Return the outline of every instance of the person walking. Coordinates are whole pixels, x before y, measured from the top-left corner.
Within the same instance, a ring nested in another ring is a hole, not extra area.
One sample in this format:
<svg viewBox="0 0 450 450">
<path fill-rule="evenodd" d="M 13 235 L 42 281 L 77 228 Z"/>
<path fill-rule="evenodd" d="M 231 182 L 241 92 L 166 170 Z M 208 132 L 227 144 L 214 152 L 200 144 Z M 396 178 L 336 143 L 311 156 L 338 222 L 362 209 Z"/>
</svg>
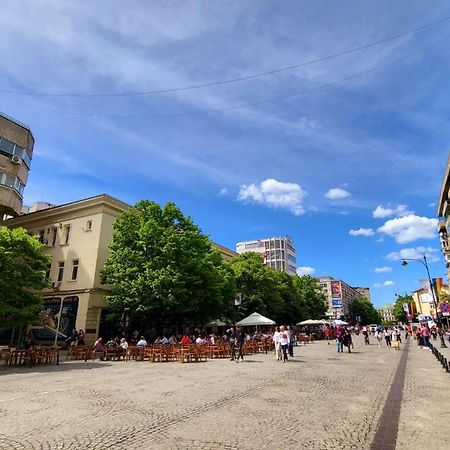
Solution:
<svg viewBox="0 0 450 450">
<path fill-rule="evenodd" d="M 422 328 L 422 330 L 423 344 L 425 348 L 430 349 L 430 330 L 428 326 L 428 325 L 425 324 Z"/>
<path fill-rule="evenodd" d="M 342 339 L 342 344 L 348 348 L 348 353 L 351 353 L 352 339 L 351 335 L 348 330 L 345 330 Z"/>
<path fill-rule="evenodd" d="M 383 333 L 380 327 L 377 327 L 376 332 L 375 330 L 375 335 L 378 342 L 378 346 L 381 348 L 382 347 Z"/>
<path fill-rule="evenodd" d="M 290 341 L 290 337 L 289 332 L 284 328 L 286 327 L 282 326 L 280 328 L 280 343 L 283 354 L 283 363 L 288 360 L 288 356 L 287 353 Z"/>
<path fill-rule="evenodd" d="M 236 338 L 237 348 L 238 352 L 236 360 L 235 358 L 236 363 L 238 363 L 239 359 L 244 360 L 243 355 L 243 348 L 245 341 L 246 336 L 244 330 L 243 330 L 239 328 L 237 329 Z"/>
<path fill-rule="evenodd" d="M 280 334 L 280 330 L 279 327 L 276 327 L 272 338 L 274 343 L 276 359 L 277 361 L 282 359 L 281 354 Z"/>
<path fill-rule="evenodd" d="M 384 331 L 384 337 L 386 342 L 386 346 L 389 347 L 391 347 L 391 330 L 389 328 L 385 328 Z"/>
<path fill-rule="evenodd" d="M 293 329 L 289 326 L 288 325 L 287 330 L 289 333 L 289 345 L 288 347 L 289 351 L 289 355 L 292 359 L 294 356 L 293 351 L 295 339 L 295 333 Z"/>
<path fill-rule="evenodd" d="M 236 330 L 233 328 L 232 327 L 229 331 L 229 345 L 231 358 L 230 359 L 231 361 L 235 360 L 235 356 L 236 338 Z"/>
<path fill-rule="evenodd" d="M 325 338 L 327 342 L 328 345 L 330 345 L 330 340 L 331 330 L 329 326 L 327 324 L 325 327 L 324 333 L 325 331 Z"/>
<path fill-rule="evenodd" d="M 337 351 L 338 353 L 342 353 L 343 351 L 343 338 L 344 332 L 341 326 L 340 326 L 336 328 L 335 333 L 337 347 Z"/>
</svg>

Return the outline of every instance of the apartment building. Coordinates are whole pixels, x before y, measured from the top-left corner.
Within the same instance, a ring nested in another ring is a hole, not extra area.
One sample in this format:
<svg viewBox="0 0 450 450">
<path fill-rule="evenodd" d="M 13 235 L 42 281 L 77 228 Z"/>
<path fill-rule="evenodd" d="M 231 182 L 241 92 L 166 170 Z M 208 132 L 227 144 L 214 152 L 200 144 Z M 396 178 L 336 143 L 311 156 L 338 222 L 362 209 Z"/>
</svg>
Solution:
<svg viewBox="0 0 450 450">
<path fill-rule="evenodd" d="M 272 237 L 264 239 L 240 242 L 236 244 L 236 252 L 239 254 L 247 252 L 255 252 L 260 254 L 263 259 L 265 264 L 273 269 L 286 272 L 290 275 L 296 275 L 296 251 L 291 238 L 288 236 L 283 237 Z"/>
<path fill-rule="evenodd" d="M 45 252 L 53 258 L 51 264 L 48 268 L 47 275 L 53 286 L 43 292 L 44 308 L 52 325 L 39 331 L 41 340 L 52 340 L 56 329 L 56 316 L 62 311 L 61 322 L 58 330 L 65 335 L 69 335 L 73 327 L 85 330 L 87 342 L 93 342 L 99 334 L 101 324 L 104 322 L 107 312 L 106 296 L 110 290 L 108 286 L 101 284 L 100 275 L 109 252 L 108 246 L 112 240 L 114 223 L 123 212 L 129 210 L 133 206 L 105 194 L 57 206 L 43 208 L 43 204 L 31 207 L 32 212 L 7 220 L 4 224 L 11 228 L 23 227 L 33 234 L 38 235 L 45 246 Z M 213 243 L 224 259 L 228 260 L 237 255 L 234 251 Z"/>
<path fill-rule="evenodd" d="M 321 291 L 327 300 L 328 306 L 327 316 L 336 318 L 343 317 L 349 317 L 351 303 L 362 296 L 367 296 L 363 293 L 367 293 L 368 288 L 362 288 L 360 287 L 356 288 L 352 287 L 342 280 L 337 280 L 330 276 L 321 276 L 319 280 Z"/>
<path fill-rule="evenodd" d="M 34 144 L 34 139 L 29 127 L 10 117 L 0 112 L 0 222 L 4 216 L 16 216 L 20 214 L 22 210 L 22 203 L 23 191 L 27 182 L 29 170 L 30 170 Z"/>
<path fill-rule="evenodd" d="M 386 304 L 381 307 L 377 308 L 378 312 L 379 312 L 383 322 L 395 322 L 394 311 L 394 305 L 392 304 Z"/>
<path fill-rule="evenodd" d="M 446 167 L 441 187 L 438 204 L 438 209 L 437 213 L 440 219 L 438 223 L 438 229 L 440 237 L 442 252 L 444 256 L 446 268 L 446 278 L 450 283 L 450 244 L 449 240 L 450 230 L 450 156 L 449 158 Z"/>
<path fill-rule="evenodd" d="M 360 296 L 366 298 L 370 303 L 371 301 L 371 297 L 370 288 L 368 287 L 353 287 L 353 288 Z"/>
</svg>

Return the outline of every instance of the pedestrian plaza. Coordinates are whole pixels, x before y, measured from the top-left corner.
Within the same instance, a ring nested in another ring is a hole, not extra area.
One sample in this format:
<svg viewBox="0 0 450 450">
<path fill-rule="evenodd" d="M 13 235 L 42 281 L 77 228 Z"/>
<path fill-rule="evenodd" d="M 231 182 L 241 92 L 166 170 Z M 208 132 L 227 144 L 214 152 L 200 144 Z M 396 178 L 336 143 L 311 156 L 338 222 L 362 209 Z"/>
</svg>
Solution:
<svg viewBox="0 0 450 450">
<path fill-rule="evenodd" d="M 354 352 L 337 354 L 335 344 L 321 341 L 295 347 L 295 356 L 285 364 L 275 360 L 273 352 L 246 355 L 243 362 L 236 363 L 225 358 L 211 359 L 191 364 L 177 364 L 147 360 L 91 361 L 61 359 L 61 365 L 0 367 L 0 450 L 63 449 L 279 449 L 369 449 L 373 443 L 381 415 L 386 411 L 386 400 L 400 360 L 406 349 L 404 344 L 399 351 L 375 345 L 364 346 L 363 336 L 354 337 Z M 419 348 L 411 341 L 407 350 L 407 361 L 398 427 L 397 446 L 383 448 L 415 449 L 448 449 L 445 430 L 449 421 L 450 377 L 430 352 Z"/>
</svg>

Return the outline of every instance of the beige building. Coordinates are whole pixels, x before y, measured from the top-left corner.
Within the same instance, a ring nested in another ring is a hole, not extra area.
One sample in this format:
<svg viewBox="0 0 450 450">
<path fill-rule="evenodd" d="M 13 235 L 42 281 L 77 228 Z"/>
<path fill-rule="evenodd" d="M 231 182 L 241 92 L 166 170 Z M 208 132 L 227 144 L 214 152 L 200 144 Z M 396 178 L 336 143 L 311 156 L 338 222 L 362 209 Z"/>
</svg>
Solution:
<svg viewBox="0 0 450 450">
<path fill-rule="evenodd" d="M 108 247 L 112 239 L 114 223 L 121 214 L 131 208 L 131 206 L 113 197 L 106 194 L 44 209 L 37 208 L 34 212 L 7 220 L 5 224 L 11 228 L 23 227 L 33 234 L 38 235 L 45 246 L 45 252 L 53 258 L 47 274 L 52 284 L 51 288 L 45 290 L 43 300 L 46 311 L 54 318 L 63 304 L 63 322 L 59 329 L 66 335 L 70 333 L 73 326 L 86 332 L 86 341 L 91 342 L 99 335 L 100 326 L 105 315 L 107 306 L 105 298 L 109 291 L 108 287 L 100 283 L 100 274 L 103 268 L 109 251 Z M 236 253 L 222 246 L 214 244 L 225 260 L 231 259 Z M 51 328 L 56 329 L 54 319 L 50 318 L 53 322 Z M 47 331 L 48 339 L 53 335 Z M 40 334 L 45 336 L 45 329 Z"/>
<path fill-rule="evenodd" d="M 368 287 L 353 287 L 353 288 L 360 296 L 366 298 L 370 303 L 371 301 L 371 297 L 370 288 Z"/>
<path fill-rule="evenodd" d="M 386 304 L 381 307 L 377 308 L 378 312 L 379 312 L 383 322 L 395 322 L 394 311 L 394 305 L 392 304 Z"/>
<path fill-rule="evenodd" d="M 348 317 L 350 313 L 350 304 L 355 300 L 362 296 L 361 292 L 366 292 L 366 288 L 353 288 L 344 281 L 335 279 L 329 276 L 321 276 L 319 280 L 321 291 L 324 295 L 327 301 L 328 307 L 327 316 L 332 317 Z M 369 295 L 370 297 L 370 290 Z"/>
<path fill-rule="evenodd" d="M 20 214 L 22 210 L 22 203 L 23 191 L 28 179 L 28 173 L 30 169 L 34 143 L 34 139 L 30 129 L 27 126 L 4 114 L 0 113 L 0 222 L 4 216 L 16 216 Z"/>
<path fill-rule="evenodd" d="M 412 294 L 414 302 L 415 312 L 418 315 L 428 316 L 432 316 L 436 314 L 432 296 L 427 289 L 422 288 L 413 292 Z M 441 295 L 449 295 L 450 291 L 448 285 L 443 285 L 441 289 Z M 442 314 L 443 317 L 447 317 L 449 314 Z"/>
<path fill-rule="evenodd" d="M 441 248 L 445 259 L 445 263 L 447 271 L 447 280 L 450 281 L 450 245 L 449 241 L 450 229 L 450 156 L 449 158 L 446 167 L 439 197 L 438 208 L 437 214 L 440 218 L 438 227 L 441 243 Z"/>
</svg>

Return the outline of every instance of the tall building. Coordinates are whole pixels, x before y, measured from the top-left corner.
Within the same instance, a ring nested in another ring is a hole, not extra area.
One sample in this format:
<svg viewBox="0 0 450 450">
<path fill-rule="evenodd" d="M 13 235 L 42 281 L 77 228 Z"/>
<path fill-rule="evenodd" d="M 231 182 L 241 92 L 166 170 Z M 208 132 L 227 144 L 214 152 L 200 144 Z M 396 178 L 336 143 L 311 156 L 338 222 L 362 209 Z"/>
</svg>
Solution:
<svg viewBox="0 0 450 450">
<path fill-rule="evenodd" d="M 371 301 L 371 297 L 370 288 L 368 287 L 354 287 L 352 288 L 358 292 L 360 296 L 366 298 L 370 303 Z"/>
<path fill-rule="evenodd" d="M 43 295 L 44 307 L 48 314 L 52 325 L 39 331 L 41 340 L 53 340 L 56 322 L 55 317 L 62 310 L 62 317 L 59 329 L 65 335 L 70 334 L 73 327 L 85 330 L 87 342 L 93 342 L 100 333 L 107 314 L 107 305 L 105 297 L 110 291 L 109 286 L 101 284 L 100 275 L 109 252 L 108 247 L 112 240 L 114 223 L 123 212 L 129 210 L 132 206 L 108 195 L 101 195 L 57 206 L 42 204 L 32 207 L 33 212 L 7 220 L 3 224 L 11 228 L 23 227 L 33 235 L 38 235 L 45 246 L 44 252 L 52 257 L 52 262 L 48 268 L 47 275 L 52 287 L 44 290 Z M 226 248 L 213 243 L 224 259 L 229 259 L 238 254 Z"/>
<path fill-rule="evenodd" d="M 22 207 L 23 191 L 28 179 L 28 173 L 30 169 L 34 143 L 34 139 L 29 127 L 0 112 L 0 222 L 4 216 L 18 216 L 22 211 Z"/>
<path fill-rule="evenodd" d="M 442 183 L 440 192 L 437 212 L 440 219 L 438 225 L 438 229 L 441 242 L 441 248 L 444 255 L 447 272 L 446 274 L 448 282 L 450 282 L 450 244 L 449 240 L 450 230 L 450 156 L 446 166 L 444 177 Z"/>
<path fill-rule="evenodd" d="M 377 310 L 379 313 L 381 317 L 383 322 L 395 322 L 394 311 L 394 305 L 392 304 L 386 304 L 381 307 L 377 308 Z"/>
<path fill-rule="evenodd" d="M 288 236 L 283 237 L 272 237 L 264 239 L 240 242 L 236 244 L 236 252 L 239 254 L 249 252 L 255 252 L 261 254 L 265 264 L 273 269 L 286 272 L 290 275 L 296 275 L 296 251 L 291 238 Z"/>
<path fill-rule="evenodd" d="M 369 298 L 370 296 L 370 292 L 368 288 L 352 287 L 345 282 L 344 281 L 335 279 L 329 276 L 323 276 L 319 278 L 321 290 L 327 300 L 328 306 L 327 316 L 336 318 L 343 317 L 349 317 L 350 313 L 350 307 L 351 303 L 362 296 L 366 297 L 367 291 L 369 291 Z"/>
</svg>

